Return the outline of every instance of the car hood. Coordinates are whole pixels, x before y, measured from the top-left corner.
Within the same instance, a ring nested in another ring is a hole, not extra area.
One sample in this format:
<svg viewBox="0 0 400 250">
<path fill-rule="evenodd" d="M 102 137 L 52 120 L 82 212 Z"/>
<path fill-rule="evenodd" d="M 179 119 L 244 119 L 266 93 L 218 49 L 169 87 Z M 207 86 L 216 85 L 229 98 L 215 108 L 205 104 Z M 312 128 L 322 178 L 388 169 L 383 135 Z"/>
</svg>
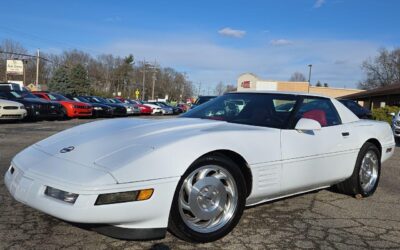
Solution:
<svg viewBox="0 0 400 250">
<path fill-rule="evenodd" d="M 113 166 L 108 166 L 103 159 L 109 159 L 112 154 L 124 152 L 139 156 L 149 153 L 157 148 L 166 144 L 175 136 L 169 136 L 172 134 L 181 134 L 187 131 L 195 132 L 205 128 L 209 128 L 221 124 L 227 124 L 224 122 L 207 120 L 184 118 L 176 118 L 178 119 L 158 120 L 134 119 L 115 119 L 89 123 L 69 129 L 54 135 L 33 145 L 37 149 L 51 155 L 81 164 L 94 167 L 99 166 L 107 168 L 112 171 Z"/>
</svg>

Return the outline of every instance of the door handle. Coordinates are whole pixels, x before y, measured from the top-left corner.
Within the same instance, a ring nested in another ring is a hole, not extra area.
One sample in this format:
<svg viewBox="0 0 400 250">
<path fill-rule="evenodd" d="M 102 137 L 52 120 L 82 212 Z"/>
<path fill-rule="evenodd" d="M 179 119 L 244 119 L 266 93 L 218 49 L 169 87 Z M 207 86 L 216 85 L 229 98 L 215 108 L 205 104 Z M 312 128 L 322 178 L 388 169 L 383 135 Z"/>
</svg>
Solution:
<svg viewBox="0 0 400 250">
<path fill-rule="evenodd" d="M 349 136 L 351 134 L 348 132 L 342 132 L 342 136 L 345 137 Z"/>
</svg>

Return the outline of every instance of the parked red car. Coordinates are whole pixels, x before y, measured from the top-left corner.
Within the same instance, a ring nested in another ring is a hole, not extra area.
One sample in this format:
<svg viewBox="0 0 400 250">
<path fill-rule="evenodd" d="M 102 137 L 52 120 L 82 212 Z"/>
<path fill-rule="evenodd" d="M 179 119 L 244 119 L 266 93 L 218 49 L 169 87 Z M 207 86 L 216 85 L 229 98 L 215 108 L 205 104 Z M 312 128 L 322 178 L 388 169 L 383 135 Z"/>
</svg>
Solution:
<svg viewBox="0 0 400 250">
<path fill-rule="evenodd" d="M 71 118 L 80 117 L 88 117 L 92 116 L 92 107 L 90 104 L 71 100 L 59 94 L 40 91 L 34 91 L 33 94 L 43 99 L 51 101 L 55 101 L 61 104 L 63 107 L 64 116 L 67 117 Z"/>
<path fill-rule="evenodd" d="M 144 105 L 140 102 L 135 100 L 129 99 L 125 99 L 121 97 L 115 97 L 118 99 L 124 102 L 124 103 L 133 104 L 138 106 L 140 110 L 140 114 L 144 115 L 148 115 L 152 114 L 153 110 L 151 107 Z"/>
</svg>

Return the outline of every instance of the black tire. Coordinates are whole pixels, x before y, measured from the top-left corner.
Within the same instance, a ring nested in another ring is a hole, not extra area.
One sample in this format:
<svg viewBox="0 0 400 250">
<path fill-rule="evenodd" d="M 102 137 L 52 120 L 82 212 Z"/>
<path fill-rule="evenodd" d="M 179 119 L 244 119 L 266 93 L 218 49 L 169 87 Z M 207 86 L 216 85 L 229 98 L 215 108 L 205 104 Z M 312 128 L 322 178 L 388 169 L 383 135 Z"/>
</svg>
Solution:
<svg viewBox="0 0 400 250">
<path fill-rule="evenodd" d="M 359 152 L 353 172 L 350 178 L 338 184 L 337 185 L 337 189 L 342 193 L 354 196 L 359 196 L 366 197 L 370 196 L 375 192 L 379 182 L 381 171 L 381 165 L 380 158 L 381 154 L 379 150 L 376 145 L 372 144 L 373 143 L 366 142 L 362 147 Z M 378 159 L 377 158 L 378 165 L 377 174 L 377 178 L 375 183 L 371 190 L 367 191 L 364 190 L 361 185 L 362 185 L 359 174 L 362 163 L 364 157 L 369 151 L 373 151 L 376 155 Z"/>
<path fill-rule="evenodd" d="M 63 107 L 61 108 L 62 118 L 60 119 L 65 120 L 69 119 L 69 117 L 67 111 L 65 107 Z"/>
<path fill-rule="evenodd" d="M 181 239 L 190 242 L 195 242 L 202 243 L 215 241 L 227 235 L 237 224 L 242 216 L 245 205 L 247 191 L 246 188 L 245 179 L 237 164 L 225 156 L 218 154 L 214 154 L 212 155 L 204 156 L 194 162 L 188 169 L 182 177 L 177 186 L 174 197 L 171 209 L 168 228 L 171 233 Z M 210 233 L 202 233 L 194 230 L 187 226 L 183 220 L 180 212 L 179 203 L 178 205 L 179 194 L 184 181 L 193 171 L 207 165 L 216 165 L 228 171 L 235 181 L 238 195 L 237 205 L 232 217 L 226 223 L 224 226 Z"/>
</svg>

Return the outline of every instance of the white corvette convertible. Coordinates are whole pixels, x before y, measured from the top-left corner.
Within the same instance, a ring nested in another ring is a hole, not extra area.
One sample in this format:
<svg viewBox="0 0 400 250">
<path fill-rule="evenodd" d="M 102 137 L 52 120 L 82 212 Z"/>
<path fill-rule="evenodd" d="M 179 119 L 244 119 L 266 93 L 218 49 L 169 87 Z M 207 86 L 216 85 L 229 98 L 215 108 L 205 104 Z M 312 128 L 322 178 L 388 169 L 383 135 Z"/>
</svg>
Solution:
<svg viewBox="0 0 400 250">
<path fill-rule="evenodd" d="M 377 188 L 381 171 L 381 163 L 393 155 L 395 145 L 392 131 L 388 123 L 359 119 L 349 110 L 336 100 L 319 96 L 273 92 L 242 92 L 226 94 L 196 108 L 176 119 L 162 120 L 118 119 L 99 121 L 75 127 L 52 136 L 27 148 L 14 157 L 5 177 L 5 183 L 13 197 L 24 204 L 66 221 L 88 224 L 99 232 L 122 239 L 152 239 L 164 237 L 167 230 L 184 240 L 198 242 L 208 242 L 221 238 L 232 230 L 238 222 L 245 207 L 267 201 L 334 185 L 342 192 L 351 195 L 371 196 Z"/>
</svg>

